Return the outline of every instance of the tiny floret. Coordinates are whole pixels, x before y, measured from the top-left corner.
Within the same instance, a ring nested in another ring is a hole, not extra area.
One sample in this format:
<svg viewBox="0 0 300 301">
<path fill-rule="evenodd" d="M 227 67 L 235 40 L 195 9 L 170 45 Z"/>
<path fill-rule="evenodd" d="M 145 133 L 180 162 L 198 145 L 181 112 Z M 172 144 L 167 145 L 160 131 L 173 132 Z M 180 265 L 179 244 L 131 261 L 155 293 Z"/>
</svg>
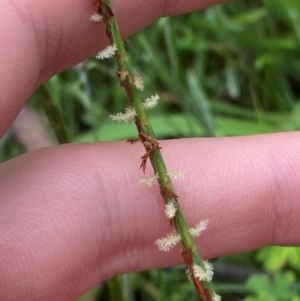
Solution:
<svg viewBox="0 0 300 301">
<path fill-rule="evenodd" d="M 126 107 L 125 110 L 125 115 L 127 115 L 127 120 L 128 118 L 130 122 L 131 121 L 135 118 L 136 114 L 136 112 L 134 108 L 130 106 L 128 107 Z"/>
<path fill-rule="evenodd" d="M 126 108 L 125 109 L 125 113 L 120 112 L 113 115 L 110 115 L 110 118 L 114 121 L 120 122 L 124 122 L 128 123 L 134 120 L 135 116 L 136 116 L 136 112 L 134 108 L 132 107 L 128 107 Z"/>
<path fill-rule="evenodd" d="M 185 171 L 168 171 L 167 173 L 169 177 L 175 180 L 180 179 L 184 179 L 185 175 Z"/>
<path fill-rule="evenodd" d="M 118 123 L 121 122 L 125 122 L 124 117 L 124 113 L 120 112 L 117 113 L 113 115 L 110 115 L 110 117 L 113 121 L 117 121 Z"/>
<path fill-rule="evenodd" d="M 134 84 L 137 89 L 143 91 L 144 89 L 144 83 L 141 77 L 137 76 L 134 76 Z"/>
<path fill-rule="evenodd" d="M 158 180 L 158 174 L 156 173 L 157 174 L 148 177 L 144 179 L 139 180 L 139 185 L 148 186 L 148 187 L 152 186 L 152 184 Z"/>
<path fill-rule="evenodd" d="M 99 22 L 103 20 L 103 16 L 101 15 L 97 12 L 95 12 L 90 18 L 91 21 L 95 22 Z"/>
<path fill-rule="evenodd" d="M 195 227 L 196 228 L 193 228 L 189 229 L 190 234 L 194 237 L 198 237 L 207 227 L 208 223 L 208 220 L 202 220 L 204 221 L 200 221 Z"/>
<path fill-rule="evenodd" d="M 144 108 L 147 109 L 151 109 L 155 107 L 158 103 L 158 101 L 160 98 L 158 94 L 156 94 L 151 96 L 147 98 L 146 98 L 143 104 Z"/>
<path fill-rule="evenodd" d="M 221 299 L 221 296 L 215 293 L 214 294 L 212 298 L 212 301 L 221 301 L 222 297 Z"/>
<path fill-rule="evenodd" d="M 146 141 L 142 143 L 144 144 L 144 146 L 148 149 L 152 147 L 152 144 L 150 142 Z"/>
<path fill-rule="evenodd" d="M 168 201 L 165 207 L 165 212 L 166 216 L 170 219 L 175 217 L 177 211 L 177 207 L 176 202 L 172 199 Z"/>
<path fill-rule="evenodd" d="M 102 60 L 108 58 L 110 58 L 114 56 L 116 51 L 117 51 L 117 48 L 115 44 L 113 45 L 108 46 L 97 54 L 96 58 Z"/>
<path fill-rule="evenodd" d="M 193 272 L 194 276 L 200 280 L 201 281 L 206 280 L 206 276 L 204 268 L 203 268 L 196 264 L 194 264 L 193 267 Z"/>
<path fill-rule="evenodd" d="M 205 260 L 207 261 L 203 261 L 206 274 L 207 280 L 209 283 L 212 279 L 213 277 L 213 268 L 212 264 L 209 261 Z"/>
<path fill-rule="evenodd" d="M 168 234 L 166 237 L 162 238 L 156 240 L 155 243 L 158 247 L 159 250 L 162 251 L 166 252 L 170 250 L 172 248 L 178 243 L 180 242 L 181 238 L 179 234 L 173 232 L 173 233 Z"/>
<path fill-rule="evenodd" d="M 194 276 L 200 280 L 201 281 L 205 281 L 209 282 L 211 281 L 213 276 L 213 272 L 212 265 L 206 261 L 204 261 L 204 267 L 201 267 L 201 266 L 197 264 L 193 264 L 193 272 Z"/>
<path fill-rule="evenodd" d="M 128 75 L 129 73 L 129 72 L 125 70 L 120 70 L 122 71 L 118 71 L 118 75 L 119 75 L 121 81 L 124 81 Z"/>
<path fill-rule="evenodd" d="M 186 271 L 186 273 L 188 280 L 191 280 L 191 274 L 188 268 Z"/>
</svg>

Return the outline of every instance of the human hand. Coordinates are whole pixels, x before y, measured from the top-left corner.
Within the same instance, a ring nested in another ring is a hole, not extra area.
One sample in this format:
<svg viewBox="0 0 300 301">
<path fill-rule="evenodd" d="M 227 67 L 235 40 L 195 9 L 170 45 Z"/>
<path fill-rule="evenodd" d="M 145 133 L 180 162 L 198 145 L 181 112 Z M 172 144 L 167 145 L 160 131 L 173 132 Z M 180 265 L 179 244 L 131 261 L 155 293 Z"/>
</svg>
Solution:
<svg viewBox="0 0 300 301">
<path fill-rule="evenodd" d="M 1 300 L 63 300 L 73 300 L 101 281 L 117 274 L 182 263 L 178 247 L 166 254 L 158 251 L 153 242 L 158 238 L 164 236 L 171 230 L 164 214 L 164 208 L 158 189 L 138 187 L 137 182 L 142 176 L 137 159 L 142 152 L 141 146 L 131 146 L 121 142 L 91 144 L 74 144 L 42 149 L 24 155 L 0 165 L 0 284 Z M 203 219 L 209 219 L 209 227 L 198 240 L 201 253 L 205 258 L 254 249 L 267 244 L 300 244 L 298 215 L 300 190 L 299 157 L 299 133 L 282 134 L 235 138 L 209 139 L 187 139 L 160 142 L 169 169 L 187 171 L 186 179 L 175 184 L 191 226 Z M 52 75 L 86 58 L 105 46 L 106 42 L 103 25 L 90 22 L 89 17 L 95 12 L 89 0 L 58 1 L 54 0 L 43 1 L 33 0 L 15 1 L 11 0 L 1 4 L 0 17 L 1 56 L 0 83 L 0 136 L 6 131 L 25 101 L 37 86 Z M 147 25 L 162 15 L 179 13 L 206 6 L 205 1 L 169 1 L 137 0 L 127 1 L 115 0 L 115 7 L 123 32 L 129 34 Z M 102 40 L 98 41 L 102 29 Z"/>
</svg>

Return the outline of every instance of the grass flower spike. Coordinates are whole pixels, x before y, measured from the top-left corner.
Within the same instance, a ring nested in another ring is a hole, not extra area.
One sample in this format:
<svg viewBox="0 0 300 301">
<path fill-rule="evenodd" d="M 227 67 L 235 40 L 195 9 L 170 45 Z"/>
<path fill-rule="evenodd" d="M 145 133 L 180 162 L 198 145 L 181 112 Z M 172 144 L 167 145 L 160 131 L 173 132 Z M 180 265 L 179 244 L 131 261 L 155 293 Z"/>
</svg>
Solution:
<svg viewBox="0 0 300 301">
<path fill-rule="evenodd" d="M 144 148 L 144 153 L 141 157 L 140 167 L 145 174 L 147 163 L 151 163 L 155 175 L 139 181 L 140 185 L 151 186 L 156 180 L 165 206 L 165 213 L 171 224 L 174 228 L 173 232 L 164 238 L 157 239 L 155 243 L 160 251 L 168 251 L 180 242 L 182 256 L 187 266 L 192 281 L 200 298 L 204 301 L 219 301 L 212 298 L 216 295 L 211 282 L 212 274 L 212 269 L 210 265 L 202 259 L 195 243 L 193 236 L 197 236 L 203 231 L 208 222 L 202 222 L 197 225 L 195 229 L 190 229 L 181 206 L 178 196 L 171 179 L 183 179 L 186 172 L 168 172 L 161 151 L 160 143 L 156 140 L 154 131 L 147 114 L 147 110 L 151 109 L 157 105 L 159 98 L 158 93 L 148 97 L 144 102 L 140 93 L 144 88 L 144 84 L 142 80 L 135 72 L 135 68 L 132 67 L 124 45 L 124 40 L 120 32 L 118 24 L 111 4 L 111 0 L 98 0 L 98 14 L 102 16 L 106 27 L 106 32 L 112 46 L 109 46 L 97 55 L 98 59 L 110 58 L 115 55 L 118 67 L 117 74 L 121 87 L 123 87 L 128 97 L 129 105 L 123 113 L 118 113 L 109 117 L 118 122 L 129 122 L 134 120 L 137 128 L 138 136 L 137 140 L 141 142 Z M 127 141 L 132 143 L 132 139 Z"/>
</svg>

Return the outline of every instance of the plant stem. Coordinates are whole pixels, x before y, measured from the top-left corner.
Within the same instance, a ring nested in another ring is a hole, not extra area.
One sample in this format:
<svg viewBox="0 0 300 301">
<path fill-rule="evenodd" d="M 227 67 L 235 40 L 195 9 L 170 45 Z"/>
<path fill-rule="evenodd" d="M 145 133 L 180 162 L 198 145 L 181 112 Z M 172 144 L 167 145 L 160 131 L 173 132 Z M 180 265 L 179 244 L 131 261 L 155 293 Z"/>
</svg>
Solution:
<svg viewBox="0 0 300 301">
<path fill-rule="evenodd" d="M 111 301 L 126 301 L 127 299 L 124 293 L 122 280 L 122 276 L 116 276 L 107 281 L 107 283 L 109 291 L 109 296 Z"/>
<path fill-rule="evenodd" d="M 52 128 L 59 143 L 59 144 L 70 143 L 71 139 L 68 131 L 64 123 L 61 112 L 58 106 L 51 96 L 49 90 L 46 85 L 42 85 L 39 89 L 38 91 L 41 95 L 42 103 L 47 117 Z"/>
<path fill-rule="evenodd" d="M 45 85 L 44 85 L 39 88 L 39 90 L 46 115 L 52 128 L 59 143 L 59 144 L 72 143 L 71 139 L 63 120 L 61 112 L 58 106 L 52 98 L 48 89 Z M 110 296 L 111 301 L 126 301 L 126 297 L 123 293 L 122 284 L 122 280 L 121 276 L 117 276 L 107 281 L 107 284 Z"/>
<path fill-rule="evenodd" d="M 98 11 L 103 17 L 106 27 L 106 32 L 111 44 L 117 47 L 116 56 L 118 67 L 118 75 L 121 86 L 125 88 L 131 106 L 134 107 L 136 114 L 135 122 L 139 135 L 139 139 L 143 144 L 146 152 L 142 157 L 141 167 L 145 173 L 147 159 L 150 159 L 154 172 L 158 176 L 158 180 L 161 193 L 165 203 L 175 202 L 177 208 L 176 215 L 170 221 L 180 236 L 183 248 L 182 255 L 188 268 L 193 283 L 199 295 L 203 301 L 210 301 L 214 300 L 215 293 L 212 285 L 210 281 L 200 280 L 194 275 L 193 267 L 195 263 L 205 270 L 205 265 L 198 251 L 194 240 L 189 231 L 189 227 L 179 202 L 178 197 L 171 180 L 168 174 L 167 169 L 160 151 L 161 147 L 155 138 L 155 135 L 145 109 L 143 103 L 139 90 L 135 85 L 136 76 L 133 69 L 130 64 L 125 48 L 123 39 L 120 32 L 111 4 L 111 0 L 99 0 L 99 6 Z"/>
</svg>

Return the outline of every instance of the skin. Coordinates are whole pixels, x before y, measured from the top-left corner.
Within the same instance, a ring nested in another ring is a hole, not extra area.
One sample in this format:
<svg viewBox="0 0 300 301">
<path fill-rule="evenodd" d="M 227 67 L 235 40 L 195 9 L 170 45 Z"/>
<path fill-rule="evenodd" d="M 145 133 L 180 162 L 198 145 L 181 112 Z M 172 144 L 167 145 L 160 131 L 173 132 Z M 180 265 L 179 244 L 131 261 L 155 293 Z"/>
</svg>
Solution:
<svg viewBox="0 0 300 301">
<path fill-rule="evenodd" d="M 138 167 L 140 157 L 143 152 L 141 145 L 132 146 L 122 142 L 113 143 L 75 144 L 46 148 L 30 152 L 0 165 L 0 285 L 1 299 L 13 301 L 54 300 L 60 301 L 73 300 L 100 282 L 117 274 L 183 263 L 177 247 L 167 253 L 159 252 L 154 244 L 155 239 L 166 235 L 171 229 L 164 215 L 164 207 L 157 187 L 146 188 L 136 185 L 142 174 Z M 239 252 L 248 251 L 266 245 L 298 245 L 300 241 L 299 199 L 300 195 L 300 137 L 298 133 L 283 133 L 279 134 L 235 138 L 174 140 L 161 142 L 167 165 L 173 170 L 187 170 L 186 179 L 175 184 L 190 224 L 194 225 L 201 220 L 210 219 L 208 228 L 197 240 L 203 257 L 208 258 Z M 89 17 L 95 11 L 89 0 L 61 0 L 58 5 L 56 0 L 11 0 L 2 2 L 0 8 L 0 35 L 1 39 L 0 56 L 0 137 L 8 129 L 22 106 L 37 86 L 54 74 L 65 69 L 94 54 L 107 44 L 103 25 L 90 22 Z M 164 15 L 172 15 L 190 11 L 212 5 L 214 1 L 188 0 L 133 0 L 129 1 L 115 0 L 114 5 L 124 35 L 132 34 Z M 146 174 L 152 174 L 149 165 Z"/>
</svg>

